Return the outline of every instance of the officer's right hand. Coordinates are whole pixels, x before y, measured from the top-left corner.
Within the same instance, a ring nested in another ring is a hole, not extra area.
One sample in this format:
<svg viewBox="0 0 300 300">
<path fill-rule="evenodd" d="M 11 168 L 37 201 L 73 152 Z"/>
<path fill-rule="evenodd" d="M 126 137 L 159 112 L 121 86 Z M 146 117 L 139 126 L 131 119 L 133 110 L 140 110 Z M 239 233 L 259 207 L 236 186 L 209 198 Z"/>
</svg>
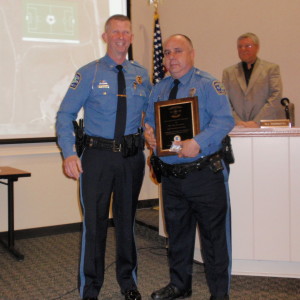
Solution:
<svg viewBox="0 0 300 300">
<path fill-rule="evenodd" d="M 154 129 L 150 125 L 146 123 L 145 126 L 144 136 L 147 142 L 152 149 L 155 149 L 156 147 L 156 141 L 154 133 Z"/>
<path fill-rule="evenodd" d="M 81 173 L 83 172 L 82 168 L 81 161 L 77 155 L 73 155 L 66 158 L 63 163 L 65 173 L 68 177 L 73 178 L 76 180 L 79 178 L 80 174 Z"/>
</svg>

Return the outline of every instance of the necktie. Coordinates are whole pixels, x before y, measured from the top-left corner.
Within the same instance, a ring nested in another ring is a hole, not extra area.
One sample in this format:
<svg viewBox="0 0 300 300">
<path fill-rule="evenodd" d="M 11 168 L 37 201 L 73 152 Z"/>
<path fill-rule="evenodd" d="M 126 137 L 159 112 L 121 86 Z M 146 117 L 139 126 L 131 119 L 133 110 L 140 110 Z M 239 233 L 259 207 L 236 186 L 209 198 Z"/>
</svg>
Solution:
<svg viewBox="0 0 300 300">
<path fill-rule="evenodd" d="M 176 99 L 177 92 L 178 90 L 178 86 L 180 82 L 178 79 L 175 79 L 173 83 L 174 83 L 174 84 L 170 92 L 169 96 L 169 100 L 174 99 Z"/>
<path fill-rule="evenodd" d="M 123 69 L 122 65 L 118 65 L 115 67 L 119 70 L 118 75 L 118 101 L 116 117 L 115 132 L 115 141 L 116 139 L 119 144 L 121 142 L 121 138 L 124 134 L 126 125 L 126 112 L 127 108 L 126 101 L 126 86 L 124 74 L 122 69 Z"/>
</svg>

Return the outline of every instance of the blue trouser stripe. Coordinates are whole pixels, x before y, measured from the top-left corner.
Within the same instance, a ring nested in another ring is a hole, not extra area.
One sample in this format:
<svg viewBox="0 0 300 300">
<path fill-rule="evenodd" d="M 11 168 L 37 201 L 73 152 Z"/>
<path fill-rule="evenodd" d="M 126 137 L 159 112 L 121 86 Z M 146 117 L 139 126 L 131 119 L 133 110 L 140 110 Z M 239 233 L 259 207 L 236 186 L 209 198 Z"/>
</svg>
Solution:
<svg viewBox="0 0 300 300">
<path fill-rule="evenodd" d="M 85 285 L 84 264 L 85 251 L 86 235 L 86 228 L 85 221 L 83 221 L 82 238 L 81 244 L 82 243 L 81 247 L 81 251 L 80 266 L 79 274 L 80 278 L 80 283 L 79 292 L 81 297 L 83 298 L 83 294 Z M 80 201 L 82 206 L 83 214 L 84 214 L 85 209 L 82 197 L 82 191 L 81 182 L 82 184 L 81 175 L 80 178 Z"/>
<path fill-rule="evenodd" d="M 229 295 L 231 281 L 232 263 L 232 248 L 231 229 L 231 206 L 230 201 L 229 186 L 228 182 L 229 176 L 229 165 L 227 170 L 227 168 L 223 162 L 224 168 L 223 172 L 224 176 L 224 182 L 226 190 L 227 204 L 226 223 L 226 235 L 228 254 L 229 259 L 228 270 L 228 276 L 229 280 L 228 285 L 228 293 Z"/>
</svg>

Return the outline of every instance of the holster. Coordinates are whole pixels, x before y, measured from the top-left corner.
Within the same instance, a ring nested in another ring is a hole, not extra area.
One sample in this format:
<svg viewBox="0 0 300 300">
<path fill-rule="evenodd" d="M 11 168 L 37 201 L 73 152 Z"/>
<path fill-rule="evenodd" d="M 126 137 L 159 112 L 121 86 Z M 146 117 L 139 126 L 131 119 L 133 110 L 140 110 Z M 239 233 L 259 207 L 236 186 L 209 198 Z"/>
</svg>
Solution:
<svg viewBox="0 0 300 300">
<path fill-rule="evenodd" d="M 138 133 L 125 136 L 123 136 L 121 144 L 121 148 L 122 156 L 126 158 L 127 157 L 131 156 L 136 155 L 139 150 L 144 150 L 145 142 L 142 132 L 142 131 L 141 127 L 138 132 Z"/>
<path fill-rule="evenodd" d="M 78 156 L 80 157 L 84 149 L 84 130 L 83 119 L 79 119 L 79 124 L 74 120 L 72 121 L 75 135 L 75 148 Z"/>
<path fill-rule="evenodd" d="M 226 136 L 222 141 L 222 152 L 224 161 L 230 164 L 234 163 L 235 160 L 233 151 L 232 149 L 231 140 L 230 136 L 226 135 Z"/>
<path fill-rule="evenodd" d="M 152 167 L 154 173 L 157 181 L 159 183 L 161 183 L 161 179 L 163 166 L 162 162 L 159 158 L 159 157 L 153 154 L 152 154 L 150 158 L 150 163 Z"/>
</svg>

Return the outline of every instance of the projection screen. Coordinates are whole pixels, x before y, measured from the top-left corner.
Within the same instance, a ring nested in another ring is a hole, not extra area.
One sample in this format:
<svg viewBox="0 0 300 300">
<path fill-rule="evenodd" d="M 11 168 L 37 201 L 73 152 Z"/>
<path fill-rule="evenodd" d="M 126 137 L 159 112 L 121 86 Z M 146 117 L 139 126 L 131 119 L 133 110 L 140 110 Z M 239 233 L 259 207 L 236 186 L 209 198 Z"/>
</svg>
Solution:
<svg viewBox="0 0 300 300">
<path fill-rule="evenodd" d="M 27 142 L 34 142 L 55 140 L 55 119 L 58 108 L 77 69 L 83 65 L 104 55 L 106 47 L 101 37 L 106 19 L 113 14 L 119 13 L 127 15 L 127 0 L 15 0 L 13 1 L 0 1 L 0 36 L 1 40 L 0 51 L 1 59 L 0 66 L 0 95 L 1 99 L 0 114 L 0 143 Z"/>
</svg>

